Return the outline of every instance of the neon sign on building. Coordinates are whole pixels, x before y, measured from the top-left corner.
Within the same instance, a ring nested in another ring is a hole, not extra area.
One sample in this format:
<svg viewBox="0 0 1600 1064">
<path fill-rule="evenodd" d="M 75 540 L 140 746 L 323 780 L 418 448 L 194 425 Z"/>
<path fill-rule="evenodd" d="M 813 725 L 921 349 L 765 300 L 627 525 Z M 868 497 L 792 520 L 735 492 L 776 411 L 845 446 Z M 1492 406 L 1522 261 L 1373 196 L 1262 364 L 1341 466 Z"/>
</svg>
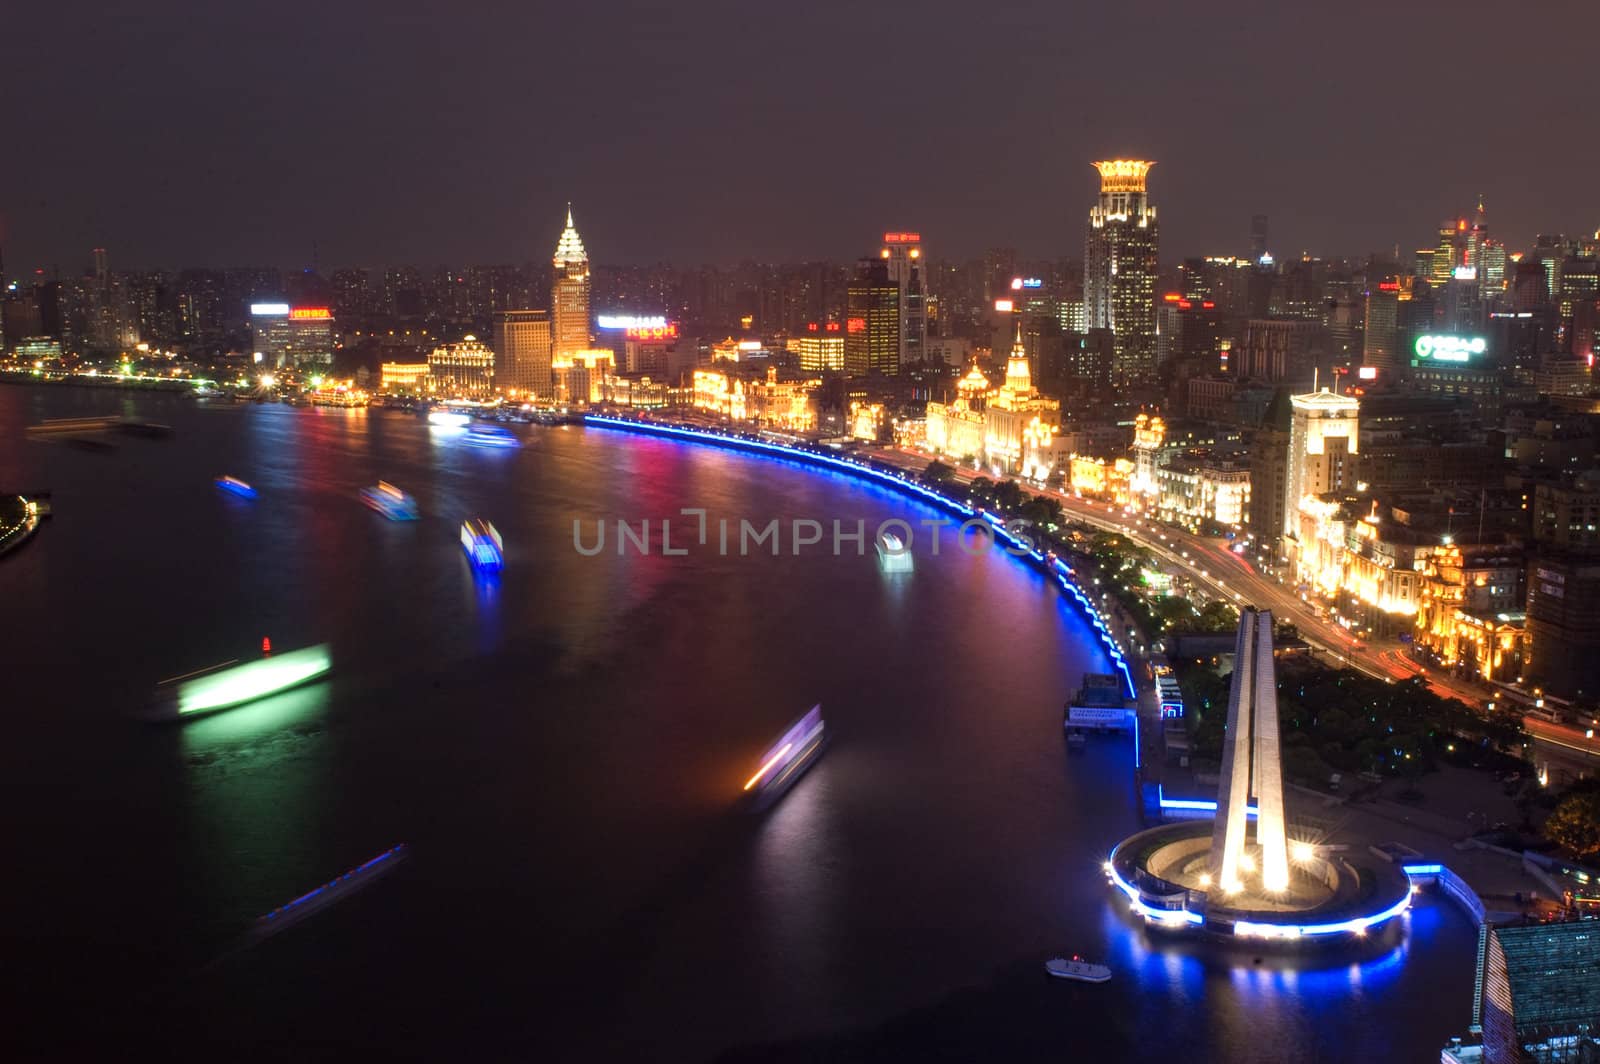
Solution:
<svg viewBox="0 0 1600 1064">
<path fill-rule="evenodd" d="M 332 317 L 330 307 L 295 307 L 289 313 L 290 320 L 326 320 Z"/>
<path fill-rule="evenodd" d="M 665 315 L 653 315 L 647 316 L 602 314 L 597 316 L 598 328 L 610 330 L 623 330 L 639 328 L 664 328 L 669 324 Z"/>
<path fill-rule="evenodd" d="M 625 328 L 625 339 L 636 340 L 648 340 L 655 341 L 678 338 L 678 324 L 670 322 L 659 326 L 638 326 Z"/>
<path fill-rule="evenodd" d="M 1485 337 L 1474 337 L 1447 335 L 1422 335 L 1415 340 L 1414 351 L 1417 359 L 1459 363 L 1468 362 L 1473 356 L 1484 354 L 1488 348 Z"/>
</svg>

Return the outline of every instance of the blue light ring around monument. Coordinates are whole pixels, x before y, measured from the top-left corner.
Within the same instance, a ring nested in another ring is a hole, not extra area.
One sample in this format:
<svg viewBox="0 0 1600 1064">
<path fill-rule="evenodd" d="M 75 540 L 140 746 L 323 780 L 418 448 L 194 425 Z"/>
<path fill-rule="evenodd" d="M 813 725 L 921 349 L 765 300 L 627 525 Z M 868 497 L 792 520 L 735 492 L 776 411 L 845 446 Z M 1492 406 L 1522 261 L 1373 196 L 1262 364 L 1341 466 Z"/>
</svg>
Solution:
<svg viewBox="0 0 1600 1064">
<path fill-rule="evenodd" d="M 1111 883 L 1129 898 L 1130 909 L 1151 922 L 1178 930 L 1203 930 L 1256 938 L 1292 940 L 1362 935 L 1409 910 L 1413 891 L 1408 872 L 1395 867 L 1391 876 L 1379 871 L 1376 891 L 1356 911 L 1347 907 L 1321 912 L 1313 910 L 1299 919 L 1288 913 L 1245 913 L 1223 909 L 1229 919 L 1209 922 L 1202 906 L 1192 905 L 1192 895 L 1198 893 L 1141 871 L 1143 861 L 1159 847 L 1198 830 L 1195 820 L 1156 826 L 1130 836 L 1115 847 L 1104 866 Z"/>
<path fill-rule="evenodd" d="M 1137 697 L 1131 672 L 1123 655 L 1097 609 L 1071 578 L 1072 570 L 1061 561 L 1027 545 L 1012 535 L 995 515 L 975 510 L 900 474 L 892 473 L 845 458 L 750 437 L 590 414 L 584 417 L 584 424 L 716 446 L 838 472 L 888 488 L 965 520 L 981 519 L 986 521 L 996 537 L 1026 553 L 1011 555 L 1054 576 L 1062 589 L 1078 604 L 1100 638 L 1105 651 L 1122 676 L 1128 697 Z"/>
</svg>

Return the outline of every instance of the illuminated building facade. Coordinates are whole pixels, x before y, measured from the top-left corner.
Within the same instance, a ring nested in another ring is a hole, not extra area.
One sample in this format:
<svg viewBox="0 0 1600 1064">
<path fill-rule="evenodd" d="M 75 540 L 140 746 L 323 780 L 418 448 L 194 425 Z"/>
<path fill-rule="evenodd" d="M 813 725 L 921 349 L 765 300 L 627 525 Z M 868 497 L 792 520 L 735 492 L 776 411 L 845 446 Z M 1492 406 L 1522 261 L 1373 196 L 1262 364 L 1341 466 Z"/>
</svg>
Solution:
<svg viewBox="0 0 1600 1064">
<path fill-rule="evenodd" d="M 847 376 L 856 377 L 871 375 L 896 376 L 900 369 L 901 288 L 890 276 L 887 261 L 883 259 L 863 259 L 847 291 L 844 354 L 844 371 Z"/>
<path fill-rule="evenodd" d="M 570 360 L 580 352 L 591 349 L 590 322 L 591 276 L 588 256 L 574 223 L 569 203 L 565 228 L 559 240 L 553 259 L 555 278 L 551 297 L 552 317 L 552 358 Z"/>
<path fill-rule="evenodd" d="M 1029 363 L 1022 345 L 1019 318 L 1004 383 L 996 389 L 975 365 L 957 385 L 957 398 L 950 404 L 931 402 L 927 404 L 925 432 L 929 447 L 940 454 L 985 465 L 998 473 L 1019 473 L 1028 478 L 1043 479 L 1059 464 L 1060 402 L 1043 396 L 1033 387 Z"/>
<path fill-rule="evenodd" d="M 1397 278 L 1387 277 L 1368 288 L 1366 294 L 1361 366 L 1373 368 L 1378 375 L 1372 379 L 1384 379 L 1394 374 L 1400 367 L 1398 321 L 1400 283 Z"/>
<path fill-rule="evenodd" d="M 495 387 L 506 396 L 519 399 L 552 397 L 554 390 L 552 370 L 553 360 L 553 330 L 549 313 L 542 310 L 506 310 L 495 313 L 493 327 L 494 350 L 496 357 L 494 377 Z"/>
<path fill-rule="evenodd" d="M 1415 623 L 1414 643 L 1442 665 L 1497 682 L 1513 682 L 1522 676 L 1527 645 L 1526 617 L 1521 608 L 1524 558 L 1503 548 L 1465 548 L 1451 544 L 1430 552 Z"/>
<path fill-rule="evenodd" d="M 899 344 L 898 365 L 903 366 L 920 362 L 926 357 L 925 346 L 927 335 L 926 286 L 919 232 L 888 232 L 883 235 L 883 247 L 880 255 L 887 265 L 888 278 L 899 288 Z"/>
<path fill-rule="evenodd" d="M 1134 456 L 1134 472 L 1131 488 L 1134 495 L 1153 498 L 1158 495 L 1157 468 L 1159 453 L 1164 442 L 1166 429 L 1163 419 L 1158 416 L 1152 417 L 1141 411 L 1135 418 L 1133 446 Z"/>
<path fill-rule="evenodd" d="M 726 366 L 693 370 L 693 407 L 736 421 L 751 421 L 766 427 L 788 431 L 811 431 L 817 427 L 816 411 L 811 401 L 811 391 L 821 383 L 816 379 L 780 380 L 777 367 L 768 367 L 763 374 L 747 373 Z"/>
<path fill-rule="evenodd" d="M 949 403 L 930 401 L 926 408 L 924 435 L 928 449 L 938 454 L 954 458 L 958 461 L 981 464 L 985 451 L 986 421 L 984 409 L 992 385 L 975 363 L 957 384 L 957 397 Z"/>
<path fill-rule="evenodd" d="M 1147 199 L 1146 182 L 1151 160 L 1112 160 L 1093 163 L 1102 176 L 1098 203 L 1091 209 L 1085 250 L 1084 285 L 1087 329 L 1111 329 L 1114 338 L 1113 375 L 1120 381 L 1150 380 L 1156 368 L 1156 288 L 1158 273 L 1158 231 L 1156 209 Z"/>
<path fill-rule="evenodd" d="M 1060 401 L 1041 396 L 1032 384 L 1030 367 L 1021 338 L 1021 320 L 1019 316 L 1004 383 L 987 398 L 986 411 L 985 459 L 1000 472 L 1019 473 L 1028 478 L 1043 479 L 1052 471 L 1058 459 L 1055 442 L 1060 430 Z"/>
<path fill-rule="evenodd" d="M 1130 485 L 1134 464 L 1126 458 L 1118 458 L 1108 463 L 1104 458 L 1081 454 L 1073 454 L 1069 460 L 1069 478 L 1072 491 L 1086 498 L 1099 499 L 1124 504 L 1131 498 Z"/>
<path fill-rule="evenodd" d="M 469 334 L 459 343 L 439 345 L 429 356 L 429 391 L 443 397 L 485 400 L 493 397 L 495 356 L 488 346 Z"/>
<path fill-rule="evenodd" d="M 254 355 L 256 363 L 265 368 L 317 368 L 331 365 L 333 349 L 333 321 L 331 311 L 328 307 L 291 306 L 286 303 L 254 303 L 250 308 Z"/>
<path fill-rule="evenodd" d="M 1211 874 L 1225 896 L 1243 889 L 1245 877 L 1259 868 L 1262 889 L 1270 895 L 1288 890 L 1290 883 L 1273 647 L 1273 624 L 1271 612 L 1241 609 L 1230 692 L 1216 815 L 1213 828 L 1210 862 Z M 1257 807 L 1254 847 L 1249 847 L 1247 807 L 1253 794 Z"/>
<path fill-rule="evenodd" d="M 1359 403 L 1354 397 L 1336 395 L 1325 388 L 1319 391 L 1291 397 L 1284 535 L 1289 538 L 1297 537 L 1300 530 L 1299 506 L 1303 499 L 1354 488 L 1356 458 L 1358 451 L 1358 425 Z"/>
<path fill-rule="evenodd" d="M 383 362 L 380 368 L 380 387 L 383 392 L 393 395 L 421 395 L 427 392 L 430 378 L 430 364 L 426 362 L 407 363 L 393 362 Z"/>
<path fill-rule="evenodd" d="M 1249 512 L 1251 492 L 1251 471 L 1247 466 L 1212 456 L 1192 457 L 1179 455 L 1174 457 L 1156 470 L 1158 493 L 1157 506 L 1163 517 L 1172 517 L 1193 524 L 1212 522 L 1230 529 L 1242 528 Z"/>
<path fill-rule="evenodd" d="M 609 381 L 615 373 L 615 354 L 609 349 L 584 349 L 565 357 L 558 357 L 552 367 L 555 397 L 558 401 L 582 404 L 602 401 Z"/>
<path fill-rule="evenodd" d="M 835 322 L 821 323 L 813 322 L 807 325 L 807 331 L 790 337 L 786 341 L 786 350 L 796 355 L 801 370 L 808 373 L 837 372 L 843 371 L 845 358 L 845 338 L 842 324 Z"/>
</svg>

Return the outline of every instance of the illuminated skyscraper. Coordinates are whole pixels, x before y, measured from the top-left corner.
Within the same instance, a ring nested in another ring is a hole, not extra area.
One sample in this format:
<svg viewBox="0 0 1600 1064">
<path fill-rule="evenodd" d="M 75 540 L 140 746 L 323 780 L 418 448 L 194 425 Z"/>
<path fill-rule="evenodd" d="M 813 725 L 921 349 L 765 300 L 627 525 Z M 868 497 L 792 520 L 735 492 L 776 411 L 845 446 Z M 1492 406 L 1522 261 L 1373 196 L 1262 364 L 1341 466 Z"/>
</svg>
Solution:
<svg viewBox="0 0 1600 1064">
<path fill-rule="evenodd" d="M 925 356 L 925 343 L 927 335 L 926 288 L 919 232 L 888 232 L 883 235 L 884 246 L 880 254 L 888 268 L 888 277 L 898 285 L 900 293 L 899 364 L 903 366 L 922 361 Z"/>
<path fill-rule="evenodd" d="M 1305 497 L 1345 490 L 1354 486 L 1356 456 L 1358 452 L 1358 424 L 1359 402 L 1353 397 L 1337 395 L 1324 388 L 1318 392 L 1292 396 L 1287 481 L 1284 503 L 1285 537 L 1296 538 L 1299 531 L 1299 503 Z"/>
<path fill-rule="evenodd" d="M 1401 286 L 1397 277 L 1387 275 L 1367 289 L 1364 322 L 1362 367 L 1370 367 L 1386 381 L 1397 371 L 1401 364 L 1398 349 L 1398 317 Z"/>
<path fill-rule="evenodd" d="M 552 353 L 552 325 L 549 314 L 542 310 L 506 310 L 495 313 L 493 327 L 494 385 L 500 392 L 520 398 L 531 395 L 544 399 L 553 398 Z"/>
<path fill-rule="evenodd" d="M 1156 211 L 1146 197 L 1146 175 L 1153 161 L 1115 160 L 1094 162 L 1102 177 L 1098 203 L 1091 209 L 1086 244 L 1084 281 L 1087 327 L 1112 329 L 1114 339 L 1113 374 L 1119 381 L 1144 380 L 1153 376 L 1156 366 L 1156 288 L 1158 269 L 1158 233 Z"/>
<path fill-rule="evenodd" d="M 1217 809 L 1212 838 L 1210 867 L 1224 893 L 1238 892 L 1246 875 L 1258 865 L 1247 848 L 1247 807 L 1253 794 L 1258 804 L 1255 839 L 1263 889 L 1274 894 L 1290 887 L 1273 648 L 1273 625 L 1271 612 L 1241 609 L 1234 667 L 1231 683 Z"/>
<path fill-rule="evenodd" d="M 590 320 L 591 277 L 588 256 L 574 224 L 569 203 L 565 227 L 554 255 L 555 278 L 551 296 L 553 355 L 556 361 L 568 360 L 591 347 Z"/>
<path fill-rule="evenodd" d="M 883 375 L 898 376 L 900 365 L 900 286 L 890 277 L 886 260 L 863 259 L 847 291 L 847 312 L 844 351 L 844 371 L 847 376 Z"/>
</svg>

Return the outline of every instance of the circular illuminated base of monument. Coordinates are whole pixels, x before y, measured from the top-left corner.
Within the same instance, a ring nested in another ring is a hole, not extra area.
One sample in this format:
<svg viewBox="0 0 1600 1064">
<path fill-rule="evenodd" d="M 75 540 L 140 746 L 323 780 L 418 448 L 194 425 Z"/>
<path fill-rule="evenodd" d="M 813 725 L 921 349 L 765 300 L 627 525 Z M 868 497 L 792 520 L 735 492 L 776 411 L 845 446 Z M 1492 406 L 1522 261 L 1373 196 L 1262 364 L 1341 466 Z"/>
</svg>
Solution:
<svg viewBox="0 0 1600 1064">
<path fill-rule="evenodd" d="M 1352 852 L 1337 852 L 1291 843 L 1290 881 L 1284 890 L 1268 890 L 1259 877 L 1260 855 L 1255 845 L 1246 845 L 1241 863 L 1241 881 L 1227 889 L 1212 881 L 1209 867 L 1213 822 L 1205 818 L 1166 824 L 1134 834 L 1117 846 L 1104 866 L 1111 881 L 1129 899 L 1131 911 L 1153 927 L 1168 931 L 1258 939 L 1338 941 L 1364 938 L 1408 909 L 1413 888 L 1400 867 Z"/>
</svg>

